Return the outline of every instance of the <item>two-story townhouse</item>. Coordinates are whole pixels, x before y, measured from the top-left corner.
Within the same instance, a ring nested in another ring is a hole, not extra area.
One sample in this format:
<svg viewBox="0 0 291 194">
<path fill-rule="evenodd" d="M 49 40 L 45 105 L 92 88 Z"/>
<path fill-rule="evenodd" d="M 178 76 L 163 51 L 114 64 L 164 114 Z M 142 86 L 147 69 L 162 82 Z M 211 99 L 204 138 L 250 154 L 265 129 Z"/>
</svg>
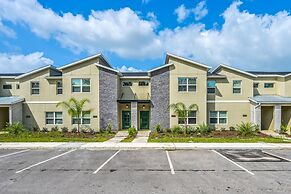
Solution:
<svg viewBox="0 0 291 194">
<path fill-rule="evenodd" d="M 143 72 L 120 72 L 114 69 L 101 54 L 98 54 L 57 68 L 48 66 L 23 74 L 0 74 L 0 128 L 4 127 L 6 122 L 10 123 L 19 121 L 29 128 L 51 128 L 55 126 L 72 128 L 76 126 L 76 118 L 72 118 L 63 107 L 56 107 L 58 102 L 65 101 L 72 97 L 79 99 L 86 98 L 90 100 L 84 110 L 81 120 L 81 125 L 87 125 L 96 130 L 103 129 L 110 123 L 115 130 L 126 129 L 133 126 L 139 129 L 153 129 L 158 123 L 163 128 L 169 128 L 179 124 L 183 124 L 184 119 L 180 119 L 168 108 L 171 103 L 183 102 L 185 105 L 198 104 L 198 109 L 189 113 L 186 124 L 196 126 L 205 122 L 215 129 L 229 129 L 241 122 L 252 122 L 259 125 L 263 130 L 268 129 L 280 130 L 281 124 L 291 125 L 291 90 L 291 72 L 248 72 L 222 64 L 212 70 L 209 66 L 172 54 L 167 54 L 165 64 L 151 70 Z"/>
</svg>

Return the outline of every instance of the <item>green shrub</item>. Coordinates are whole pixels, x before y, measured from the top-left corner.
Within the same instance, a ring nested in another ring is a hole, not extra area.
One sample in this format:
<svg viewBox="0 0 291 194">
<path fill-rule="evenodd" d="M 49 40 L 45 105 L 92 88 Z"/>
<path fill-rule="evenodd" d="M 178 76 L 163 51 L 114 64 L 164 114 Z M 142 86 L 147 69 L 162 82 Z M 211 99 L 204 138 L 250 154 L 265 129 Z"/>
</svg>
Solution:
<svg viewBox="0 0 291 194">
<path fill-rule="evenodd" d="M 285 133 L 289 130 L 288 129 L 287 125 L 281 124 L 280 129 L 280 133 Z"/>
<path fill-rule="evenodd" d="M 130 127 L 128 130 L 128 135 L 131 137 L 135 137 L 137 135 L 137 131 L 135 127 Z"/>
<path fill-rule="evenodd" d="M 51 128 L 51 131 L 59 131 L 59 130 L 58 126 L 55 126 Z"/>
<path fill-rule="evenodd" d="M 112 133 L 112 127 L 111 123 L 108 123 L 106 127 L 106 131 L 109 133 Z"/>
<path fill-rule="evenodd" d="M 184 133 L 184 128 L 179 125 L 177 125 L 173 127 L 172 130 L 173 133 L 182 134 Z"/>
<path fill-rule="evenodd" d="M 236 128 L 236 129 L 240 135 L 245 136 L 251 136 L 256 134 L 258 132 L 256 131 L 257 129 L 256 125 L 253 124 L 248 122 L 246 123 L 242 122 L 242 123 L 237 125 Z"/>
<path fill-rule="evenodd" d="M 43 127 L 42 132 L 46 132 L 44 133 L 49 132 L 48 128 L 47 127 Z"/>
<path fill-rule="evenodd" d="M 73 133 L 77 133 L 77 131 L 78 131 L 76 127 L 72 129 L 71 132 Z"/>
<path fill-rule="evenodd" d="M 40 129 L 37 127 L 33 127 L 31 130 L 31 132 L 40 132 Z"/>
<path fill-rule="evenodd" d="M 162 133 L 163 131 L 160 124 L 157 124 L 155 128 L 155 131 L 158 133 Z"/>
<path fill-rule="evenodd" d="M 165 131 L 168 133 L 171 133 L 172 131 L 172 129 L 171 128 L 167 128 Z"/>
<path fill-rule="evenodd" d="M 186 134 L 192 134 L 196 132 L 194 131 L 196 131 L 194 127 L 188 126 L 187 126 L 185 130 Z"/>
<path fill-rule="evenodd" d="M 18 122 L 10 124 L 8 123 L 5 129 L 3 130 L 6 131 L 10 134 L 17 135 L 24 132 L 28 132 L 29 130 L 25 128 L 24 127 L 22 124 L 23 123 Z"/>
<path fill-rule="evenodd" d="M 93 129 L 90 127 L 86 125 L 82 125 L 81 128 L 81 133 L 87 133 L 94 134 L 95 133 Z"/>
<path fill-rule="evenodd" d="M 206 124 L 205 123 L 198 125 L 198 127 L 196 128 L 196 132 L 202 134 L 202 135 L 207 134 L 211 132 L 211 130 L 209 126 Z"/>
<path fill-rule="evenodd" d="M 63 133 L 67 133 L 68 132 L 68 128 L 66 127 L 62 127 L 61 130 Z"/>
<path fill-rule="evenodd" d="M 235 127 L 231 126 L 229 128 L 230 131 L 235 131 L 236 130 Z"/>
</svg>

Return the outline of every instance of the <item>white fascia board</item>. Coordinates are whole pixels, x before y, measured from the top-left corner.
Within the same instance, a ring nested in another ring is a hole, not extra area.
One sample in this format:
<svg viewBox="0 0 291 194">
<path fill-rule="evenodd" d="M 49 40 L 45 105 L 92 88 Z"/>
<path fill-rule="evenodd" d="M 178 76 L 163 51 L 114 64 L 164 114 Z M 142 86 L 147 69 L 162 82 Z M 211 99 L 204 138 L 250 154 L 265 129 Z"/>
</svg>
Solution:
<svg viewBox="0 0 291 194">
<path fill-rule="evenodd" d="M 92 59 L 98 57 L 102 56 L 103 59 L 105 60 L 102 55 L 100 53 L 89 57 L 87 57 L 83 59 L 73 62 L 58 68 L 58 70 L 63 70 L 64 69 L 78 64 Z"/>
<path fill-rule="evenodd" d="M 110 67 L 105 66 L 98 63 L 93 63 L 98 67 L 99 67 L 112 71 L 117 73 L 120 74 L 120 71 L 117 70 Z"/>
<path fill-rule="evenodd" d="M 169 63 L 164 65 L 163 65 L 153 69 L 149 70 L 148 73 L 151 73 L 160 69 L 173 65 L 173 63 Z"/>
<path fill-rule="evenodd" d="M 38 69 L 36 69 L 32 71 L 26 73 L 19 76 L 15 77 L 15 79 L 20 79 L 27 76 L 31 75 L 35 73 L 37 73 L 46 69 L 50 68 L 57 69 L 55 67 L 51 65 L 47 65 L 47 66 L 42 67 Z"/>
<path fill-rule="evenodd" d="M 120 77 L 120 79 L 150 79 L 150 77 L 148 76 L 124 76 Z"/>
<path fill-rule="evenodd" d="M 0 76 L 0 80 L 1 78 L 4 79 L 14 79 L 18 76 Z"/>
<path fill-rule="evenodd" d="M 176 55 L 171 53 L 168 53 L 166 54 L 168 58 L 169 56 L 175 58 L 188 62 L 202 67 L 209 69 L 213 68 L 211 67 L 206 65 L 195 61 L 193 60 L 192 60 L 179 56 Z"/>
<path fill-rule="evenodd" d="M 215 73 L 217 71 L 222 67 L 233 70 L 234 71 L 240 72 L 240 73 L 251 76 L 252 77 L 258 77 L 257 75 L 250 73 L 247 72 L 233 67 L 223 64 L 220 64 L 220 65 L 216 67 L 216 68 L 211 71 L 211 73 Z"/>
</svg>

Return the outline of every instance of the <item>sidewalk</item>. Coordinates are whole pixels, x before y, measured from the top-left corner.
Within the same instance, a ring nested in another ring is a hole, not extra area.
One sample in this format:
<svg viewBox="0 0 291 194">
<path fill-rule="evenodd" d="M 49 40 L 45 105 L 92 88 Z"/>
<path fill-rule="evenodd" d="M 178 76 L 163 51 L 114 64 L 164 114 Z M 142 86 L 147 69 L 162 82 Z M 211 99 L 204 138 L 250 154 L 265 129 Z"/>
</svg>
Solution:
<svg viewBox="0 0 291 194">
<path fill-rule="evenodd" d="M 133 143 L 147 143 L 147 142 L 150 132 L 149 130 L 145 131 L 138 131 L 138 133 L 136 137 L 132 142 Z"/>
<path fill-rule="evenodd" d="M 122 140 L 128 136 L 128 132 L 126 131 L 118 131 L 116 135 L 112 138 L 102 143 L 118 143 Z"/>
<path fill-rule="evenodd" d="M 45 143 L 0 143 L 0 149 L 79 149 L 102 150 L 119 150 L 142 149 L 167 149 L 171 150 L 188 149 L 291 149 L 291 143 L 248 143 L 119 143 L 112 143 L 108 142 L 98 143 L 99 142 L 93 143 L 77 142 L 61 143 L 47 142 Z"/>
</svg>

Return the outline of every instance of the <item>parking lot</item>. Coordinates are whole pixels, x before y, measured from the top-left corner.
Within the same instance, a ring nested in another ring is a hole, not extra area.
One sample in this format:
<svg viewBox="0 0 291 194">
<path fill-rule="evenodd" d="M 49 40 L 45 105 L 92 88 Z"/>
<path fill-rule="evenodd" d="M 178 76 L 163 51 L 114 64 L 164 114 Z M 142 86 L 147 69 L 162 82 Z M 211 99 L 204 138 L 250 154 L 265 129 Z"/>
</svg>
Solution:
<svg viewBox="0 0 291 194">
<path fill-rule="evenodd" d="M 179 150 L 175 151 L 159 150 L 123 150 L 119 151 L 109 150 L 98 151 L 88 150 L 0 150 L 0 192 L 5 194 L 10 193 L 291 193 L 291 150 Z"/>
</svg>

